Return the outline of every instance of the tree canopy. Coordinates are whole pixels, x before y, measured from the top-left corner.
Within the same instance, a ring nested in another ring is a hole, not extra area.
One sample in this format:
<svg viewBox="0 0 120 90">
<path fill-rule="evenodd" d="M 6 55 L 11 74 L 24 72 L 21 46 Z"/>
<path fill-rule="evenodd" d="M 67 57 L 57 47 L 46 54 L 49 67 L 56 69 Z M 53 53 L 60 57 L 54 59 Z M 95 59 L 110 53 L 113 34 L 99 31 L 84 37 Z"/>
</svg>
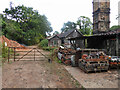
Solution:
<svg viewBox="0 0 120 90">
<path fill-rule="evenodd" d="M 62 32 L 65 32 L 72 29 L 78 29 L 80 31 L 82 31 L 80 32 L 84 35 L 91 35 L 93 30 L 92 29 L 92 22 L 91 22 L 89 17 L 84 16 L 80 16 L 76 22 L 73 22 L 69 21 L 66 23 L 64 23 L 63 27 L 61 29 Z"/>
<path fill-rule="evenodd" d="M 115 30 L 119 28 L 120 28 L 120 25 L 115 25 L 111 27 L 110 30 Z"/>
<path fill-rule="evenodd" d="M 56 31 L 52 34 L 55 35 L 60 34 L 58 33 L 60 32 Z"/>
<path fill-rule="evenodd" d="M 62 32 L 65 32 L 71 29 L 76 29 L 76 24 L 73 22 L 69 21 L 66 23 L 64 23 L 63 27 L 61 29 Z"/>
<path fill-rule="evenodd" d="M 89 17 L 84 16 L 80 16 L 77 21 L 77 25 L 79 26 L 79 29 L 83 34 L 90 35 L 92 34 L 92 22 L 91 22 Z"/>
<path fill-rule="evenodd" d="M 36 44 L 40 42 L 40 41 L 46 37 L 46 34 L 51 34 L 49 33 L 53 31 L 50 23 L 47 19 L 48 18 L 44 15 L 40 15 L 37 10 L 33 10 L 33 8 L 24 6 L 24 5 L 13 7 L 11 3 L 10 5 L 10 9 L 6 8 L 2 17 L 2 30 L 3 36 L 4 34 L 7 38 L 18 41 L 19 43 L 23 43 L 29 45 Z"/>
</svg>

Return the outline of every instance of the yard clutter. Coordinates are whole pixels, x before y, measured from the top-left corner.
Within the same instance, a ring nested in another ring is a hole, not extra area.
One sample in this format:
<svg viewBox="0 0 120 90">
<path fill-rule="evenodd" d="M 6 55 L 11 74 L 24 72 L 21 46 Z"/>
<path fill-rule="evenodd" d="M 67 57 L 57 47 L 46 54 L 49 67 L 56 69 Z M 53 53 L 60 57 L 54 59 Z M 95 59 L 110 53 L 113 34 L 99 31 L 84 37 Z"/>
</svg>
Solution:
<svg viewBox="0 0 120 90">
<path fill-rule="evenodd" d="M 110 56 L 110 62 L 109 60 L 110 66 L 111 67 L 120 67 L 120 56 Z"/>
<path fill-rule="evenodd" d="M 85 72 L 96 71 L 107 71 L 109 67 L 109 61 L 108 63 L 109 59 L 108 56 L 104 54 L 104 52 L 97 51 L 99 52 L 94 52 L 87 54 L 83 54 L 81 59 L 79 59 L 79 67 L 85 71 Z"/>
<path fill-rule="evenodd" d="M 65 48 L 61 46 L 60 47 L 58 51 L 58 57 L 61 61 L 63 63 L 67 65 L 70 65 L 71 63 L 71 59 L 72 55 L 76 54 L 75 53 L 75 50 Z"/>
<path fill-rule="evenodd" d="M 111 66 L 113 65 L 113 63 L 112 59 L 108 56 L 105 54 L 103 50 L 93 49 L 82 49 L 74 50 L 70 48 L 61 47 L 61 45 L 58 50 L 57 55 L 58 59 L 62 61 L 61 62 L 65 64 L 66 65 L 76 66 L 81 68 L 81 69 L 87 73 L 93 71 L 108 71 L 110 65 Z M 120 64 L 120 62 L 113 60 L 115 61 L 113 62 L 118 64 L 119 64 L 118 67 Z M 119 60 L 120 61 L 120 58 Z"/>
</svg>

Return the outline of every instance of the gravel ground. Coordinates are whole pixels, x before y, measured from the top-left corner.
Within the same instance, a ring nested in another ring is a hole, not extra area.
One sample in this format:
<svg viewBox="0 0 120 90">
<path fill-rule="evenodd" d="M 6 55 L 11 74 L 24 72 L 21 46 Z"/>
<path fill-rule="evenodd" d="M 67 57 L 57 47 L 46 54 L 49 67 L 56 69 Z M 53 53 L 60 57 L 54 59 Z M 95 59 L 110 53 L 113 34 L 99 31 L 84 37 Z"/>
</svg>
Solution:
<svg viewBox="0 0 120 90">
<path fill-rule="evenodd" d="M 2 89 L 2 67 L 0 65 L 0 90 Z"/>
<path fill-rule="evenodd" d="M 86 88 L 118 88 L 118 82 L 119 84 L 118 79 L 118 77 L 119 75 L 117 70 L 110 70 L 107 72 L 102 72 L 92 73 L 88 73 L 88 74 L 83 72 L 80 68 L 76 67 L 66 66 L 64 66 L 67 71 L 77 80 L 78 80 L 81 85 Z"/>
<path fill-rule="evenodd" d="M 67 71 L 64 67 L 64 66 L 60 64 L 55 61 L 51 62 L 53 63 L 48 63 L 47 59 L 43 58 L 38 58 L 43 60 L 41 61 L 33 61 L 35 60 L 28 61 L 23 59 L 23 61 L 18 61 L 10 63 L 6 63 L 3 65 L 2 72 L 2 88 L 79 88 L 83 87 L 79 84 L 79 82 L 74 79 Z M 49 53 L 41 50 L 45 55 Z"/>
</svg>

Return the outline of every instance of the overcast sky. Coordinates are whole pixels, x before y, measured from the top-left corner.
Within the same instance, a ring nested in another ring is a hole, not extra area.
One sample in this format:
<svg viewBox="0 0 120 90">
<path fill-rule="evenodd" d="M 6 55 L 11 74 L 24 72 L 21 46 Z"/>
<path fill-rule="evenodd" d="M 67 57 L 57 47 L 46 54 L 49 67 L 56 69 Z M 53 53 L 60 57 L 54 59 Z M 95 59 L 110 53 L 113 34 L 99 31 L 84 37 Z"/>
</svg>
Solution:
<svg viewBox="0 0 120 90">
<path fill-rule="evenodd" d="M 82 16 L 86 16 L 90 18 L 93 23 L 93 20 L 92 16 L 93 8 L 92 1 L 94 0 L 1 0 L 0 5 L 0 13 L 1 13 L 6 9 L 4 8 L 9 8 L 10 1 L 12 1 L 14 4 L 14 6 L 22 5 L 22 4 L 28 7 L 33 7 L 34 10 L 38 10 L 39 14 L 45 14 L 47 16 L 48 20 L 49 22 L 50 20 L 51 26 L 52 26 L 54 31 L 59 31 L 60 33 L 60 30 L 65 22 L 69 21 L 73 21 L 76 22 L 78 18 L 78 17 Z M 120 0 L 110 0 L 110 6 L 111 10 L 110 19 L 111 22 L 110 26 L 117 25 L 118 25 L 118 20 L 117 22 L 116 18 L 118 15 L 118 3 Z"/>
</svg>

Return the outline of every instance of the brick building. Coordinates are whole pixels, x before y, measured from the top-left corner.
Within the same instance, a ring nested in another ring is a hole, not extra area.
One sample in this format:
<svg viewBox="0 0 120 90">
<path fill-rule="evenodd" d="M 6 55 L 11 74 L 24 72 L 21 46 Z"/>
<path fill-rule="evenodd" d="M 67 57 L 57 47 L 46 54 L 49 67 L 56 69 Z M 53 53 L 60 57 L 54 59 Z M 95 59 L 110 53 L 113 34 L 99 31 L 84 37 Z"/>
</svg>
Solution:
<svg viewBox="0 0 120 90">
<path fill-rule="evenodd" d="M 73 38 L 83 36 L 81 32 L 75 29 L 71 29 L 73 30 L 69 30 L 66 32 L 62 33 L 58 35 L 54 35 L 46 39 L 48 39 L 48 46 L 61 46 L 62 45 L 66 47 L 71 48 L 71 44 L 69 40 L 68 39 L 68 38 L 72 38 L 75 37 Z M 81 45 L 83 45 L 82 41 L 77 40 L 73 42 L 76 42 L 77 46 L 82 47 L 80 46 L 84 47 Z"/>
<path fill-rule="evenodd" d="M 46 39 L 48 39 L 48 46 L 51 46 L 56 47 L 61 45 L 61 40 L 58 35 L 54 35 L 52 36 Z"/>
</svg>

